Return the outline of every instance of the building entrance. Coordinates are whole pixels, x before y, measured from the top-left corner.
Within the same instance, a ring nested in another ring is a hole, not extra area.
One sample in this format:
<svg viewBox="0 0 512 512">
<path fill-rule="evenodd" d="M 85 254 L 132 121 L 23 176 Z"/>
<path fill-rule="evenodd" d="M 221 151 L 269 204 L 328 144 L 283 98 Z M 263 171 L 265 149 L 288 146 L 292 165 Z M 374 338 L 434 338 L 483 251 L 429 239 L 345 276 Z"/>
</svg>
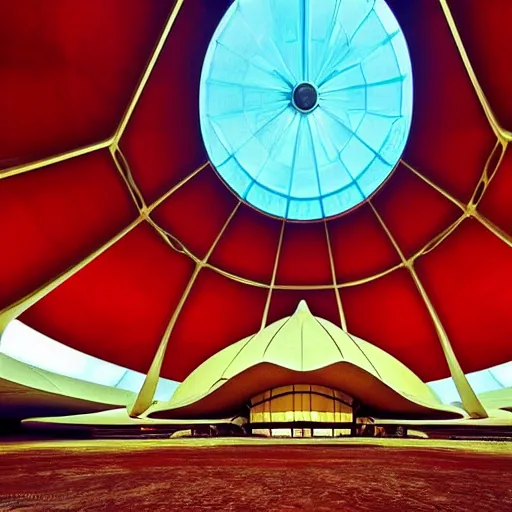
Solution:
<svg viewBox="0 0 512 512">
<path fill-rule="evenodd" d="M 322 386 L 302 384 L 278 387 L 260 394 L 252 398 L 250 404 L 250 426 L 253 434 L 278 437 L 333 437 L 351 435 L 354 420 L 353 411 L 353 399 L 340 391 Z"/>
</svg>

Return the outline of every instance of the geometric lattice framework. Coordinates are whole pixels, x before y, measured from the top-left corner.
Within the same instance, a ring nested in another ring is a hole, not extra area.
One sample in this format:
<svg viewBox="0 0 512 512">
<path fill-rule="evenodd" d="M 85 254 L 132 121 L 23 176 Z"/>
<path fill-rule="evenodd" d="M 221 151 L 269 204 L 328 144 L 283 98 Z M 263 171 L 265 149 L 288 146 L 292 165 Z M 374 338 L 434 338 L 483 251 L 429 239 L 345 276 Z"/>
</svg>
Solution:
<svg viewBox="0 0 512 512">
<path fill-rule="evenodd" d="M 165 352 L 161 376 L 181 381 L 211 354 L 291 312 L 305 298 L 314 314 L 331 320 L 394 355 L 426 381 L 449 375 L 439 342 L 450 343 L 466 373 L 511 359 L 512 247 L 512 179 L 510 79 L 501 63 L 512 51 L 512 43 L 504 36 L 512 16 L 511 2 L 421 0 L 421 9 L 407 0 L 387 1 L 406 36 L 414 68 L 415 112 L 408 144 L 396 171 L 371 200 L 343 217 L 310 224 L 289 223 L 264 216 L 238 201 L 223 185 L 209 164 L 201 140 L 197 103 L 201 67 L 208 44 L 229 2 L 196 0 L 132 4 L 111 0 L 98 6 L 81 2 L 52 2 L 44 12 L 22 13 L 16 3 L 0 6 L 0 23 L 7 53 L 0 91 L 3 125 L 0 152 L 0 215 L 3 249 L 0 255 L 0 328 L 15 316 L 44 333 L 79 350 L 146 373 L 157 351 Z M 25 16 L 48 26 L 48 31 L 33 31 Z M 47 49 L 60 48 L 50 63 Z"/>
<path fill-rule="evenodd" d="M 211 163 L 228 186 L 244 201 L 266 213 L 290 220 L 308 221 L 334 216 L 352 209 L 374 193 L 392 171 L 403 151 L 411 123 L 412 107 L 412 70 L 405 39 L 393 14 L 383 0 L 368 3 L 360 0 L 337 1 L 299 0 L 236 0 L 221 21 L 208 48 L 201 77 L 200 112 L 202 134 Z"/>
</svg>

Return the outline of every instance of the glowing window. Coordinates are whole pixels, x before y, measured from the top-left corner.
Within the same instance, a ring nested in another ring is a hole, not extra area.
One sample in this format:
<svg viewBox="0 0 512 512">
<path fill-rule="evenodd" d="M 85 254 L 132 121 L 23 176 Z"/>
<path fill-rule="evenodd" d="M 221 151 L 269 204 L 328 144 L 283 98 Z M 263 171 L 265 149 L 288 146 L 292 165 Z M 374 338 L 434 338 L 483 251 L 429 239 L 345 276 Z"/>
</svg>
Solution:
<svg viewBox="0 0 512 512">
<path fill-rule="evenodd" d="M 315 220 L 337 215 L 354 207 L 369 197 L 390 174 L 402 154 L 410 128 L 412 112 L 412 76 L 410 60 L 404 36 L 392 12 L 383 0 L 235 0 L 221 21 L 208 48 L 202 72 L 200 91 L 200 117 L 202 134 L 210 160 L 220 176 L 241 199 L 268 214 L 293 220 Z"/>
</svg>

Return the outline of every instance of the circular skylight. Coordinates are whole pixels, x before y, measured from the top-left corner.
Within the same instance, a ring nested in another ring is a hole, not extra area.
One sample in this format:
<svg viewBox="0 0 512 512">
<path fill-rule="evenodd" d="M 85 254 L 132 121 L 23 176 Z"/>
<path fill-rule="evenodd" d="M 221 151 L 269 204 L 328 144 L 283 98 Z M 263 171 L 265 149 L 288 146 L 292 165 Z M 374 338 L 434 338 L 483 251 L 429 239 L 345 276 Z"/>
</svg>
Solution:
<svg viewBox="0 0 512 512">
<path fill-rule="evenodd" d="M 412 113 L 412 74 L 410 60 L 404 36 L 392 12 L 383 0 L 235 0 L 221 21 L 208 48 L 202 72 L 200 90 L 200 117 L 202 134 L 211 163 L 228 186 L 243 200 L 258 209 L 271 215 L 292 220 L 315 220 L 338 215 L 365 201 L 388 177 L 402 154 L 410 128 Z"/>
</svg>

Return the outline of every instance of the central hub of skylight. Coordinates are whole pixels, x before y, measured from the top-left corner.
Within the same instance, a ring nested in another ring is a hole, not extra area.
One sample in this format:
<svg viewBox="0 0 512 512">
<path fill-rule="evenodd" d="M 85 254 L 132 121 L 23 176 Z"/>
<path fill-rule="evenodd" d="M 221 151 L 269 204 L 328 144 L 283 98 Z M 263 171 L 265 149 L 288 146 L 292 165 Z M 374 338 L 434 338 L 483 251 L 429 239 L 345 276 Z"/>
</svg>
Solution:
<svg viewBox="0 0 512 512">
<path fill-rule="evenodd" d="M 220 177 L 240 199 L 267 214 L 291 220 L 316 220 L 338 215 L 355 207 L 373 194 L 392 172 L 404 149 L 410 127 L 412 114 L 412 76 L 410 60 L 404 36 L 392 12 L 383 0 L 235 0 L 221 21 L 211 41 L 204 62 L 200 86 L 200 117 L 202 134 L 210 160 Z"/>
<path fill-rule="evenodd" d="M 294 106 L 297 110 L 301 112 L 306 113 L 313 111 L 318 104 L 318 93 L 316 87 L 309 83 L 305 82 L 296 86 L 293 91 L 292 98 L 292 102 Z"/>
</svg>

